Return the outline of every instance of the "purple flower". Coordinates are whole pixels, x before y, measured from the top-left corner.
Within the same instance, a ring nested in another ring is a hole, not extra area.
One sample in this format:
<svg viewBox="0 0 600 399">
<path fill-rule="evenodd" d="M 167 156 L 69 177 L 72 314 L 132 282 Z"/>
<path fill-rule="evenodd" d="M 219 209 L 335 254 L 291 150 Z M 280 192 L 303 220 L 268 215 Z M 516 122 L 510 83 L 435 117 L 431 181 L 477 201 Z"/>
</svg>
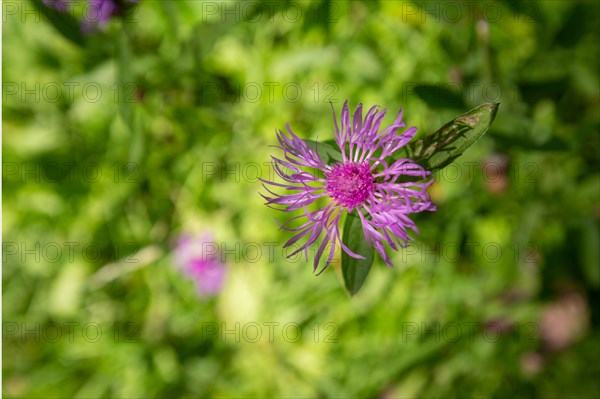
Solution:
<svg viewBox="0 0 600 399">
<path fill-rule="evenodd" d="M 279 183 L 263 180 L 268 185 L 285 189 L 286 194 L 278 194 L 265 187 L 270 196 L 262 195 L 267 201 L 266 205 L 285 212 L 302 211 L 300 215 L 291 218 L 280 228 L 298 233 L 285 243 L 285 247 L 304 241 L 290 256 L 302 251 L 308 259 L 308 248 L 323 236 L 316 253 L 314 263 L 315 272 L 327 245 L 331 244 L 324 269 L 331 263 L 337 244 L 353 258 L 365 258 L 350 250 L 341 240 L 339 225 L 341 216 L 345 213 L 357 215 L 361 219 L 365 240 L 374 247 L 388 265 L 393 266 L 384 248 L 384 242 L 396 251 L 398 246 L 405 247 L 410 239 L 407 233 L 408 228 L 418 233 L 417 225 L 408 217 L 412 213 L 437 210 L 426 191 L 433 181 L 415 182 L 406 180 L 421 180 L 432 174 L 410 159 L 404 157 L 395 161 L 389 157 L 409 142 L 417 132 L 416 126 L 397 134 L 398 130 L 406 126 L 402 121 L 402 109 L 392 125 L 379 131 L 386 110 L 378 110 L 377 106 L 372 107 L 363 119 L 361 103 L 351 119 L 347 100 L 343 106 L 340 127 L 333 112 L 336 142 L 341 152 L 342 162 L 329 165 L 322 160 L 317 151 L 293 133 L 290 127 L 286 125 L 289 136 L 280 130 L 277 135 L 280 147 L 283 151 L 283 159 L 273 157 L 275 171 L 285 182 Z M 310 211 L 306 208 L 320 199 L 329 200 L 319 210 Z M 298 219 L 303 222 L 299 227 L 289 228 L 289 223 Z"/>
<path fill-rule="evenodd" d="M 139 0 L 88 0 L 90 9 L 86 12 L 86 21 L 84 21 L 84 30 L 91 30 L 94 24 L 98 24 L 100 25 L 105 24 L 114 16 L 122 12 L 126 3 L 137 3 Z"/>
<path fill-rule="evenodd" d="M 48 7 L 53 8 L 61 12 L 63 12 L 67 11 L 68 6 L 67 1 L 63 0 L 43 0 L 43 3 Z"/>
<path fill-rule="evenodd" d="M 106 23 L 117 11 L 117 6 L 114 0 L 89 0 L 89 4 L 91 9 L 91 18 L 95 21 L 99 23 Z"/>
<path fill-rule="evenodd" d="M 209 296 L 219 293 L 223 285 L 226 272 L 226 265 L 221 261 L 218 246 L 210 234 L 204 233 L 197 236 L 184 235 L 179 239 L 173 259 L 176 266 L 181 272 L 189 278 L 195 281 L 198 293 L 203 296 Z"/>
</svg>

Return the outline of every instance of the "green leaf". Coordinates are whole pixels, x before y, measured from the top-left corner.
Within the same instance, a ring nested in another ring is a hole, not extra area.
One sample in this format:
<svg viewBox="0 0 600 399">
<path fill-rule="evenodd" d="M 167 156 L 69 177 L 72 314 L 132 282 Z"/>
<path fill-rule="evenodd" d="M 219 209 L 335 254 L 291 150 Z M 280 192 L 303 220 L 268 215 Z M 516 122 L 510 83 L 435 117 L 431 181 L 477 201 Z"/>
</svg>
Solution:
<svg viewBox="0 0 600 399">
<path fill-rule="evenodd" d="M 79 23 L 76 18 L 75 18 L 67 12 L 61 12 L 54 8 L 45 5 L 42 0 L 31 0 L 32 3 L 35 9 L 50 22 L 59 33 L 76 45 L 83 47 L 86 41 L 86 38 L 82 31 Z"/>
<path fill-rule="evenodd" d="M 407 145 L 406 150 L 401 153 L 395 155 L 395 159 L 404 156 L 408 156 L 429 171 L 434 172 L 445 167 L 461 155 L 481 137 L 485 134 L 495 117 L 500 103 L 485 103 L 457 117 L 446 124 L 434 133 Z"/>
<path fill-rule="evenodd" d="M 367 243 L 364 237 L 362 225 L 360 218 L 352 214 L 348 214 L 345 221 L 342 240 L 347 247 L 354 253 L 364 256 L 366 259 L 355 259 L 342 251 L 342 272 L 345 286 L 350 295 L 354 295 L 359 291 L 367 277 L 374 259 L 375 250 L 374 247 Z"/>
<path fill-rule="evenodd" d="M 327 164 L 331 165 L 337 162 L 342 162 L 342 156 L 337 144 L 334 140 L 329 140 L 321 142 L 314 140 L 304 140 L 310 147 L 318 153 L 322 161 Z"/>
<path fill-rule="evenodd" d="M 131 70 L 132 60 L 131 51 L 127 34 L 124 28 L 120 32 L 117 43 L 117 48 L 118 52 L 117 59 L 117 76 L 119 83 L 119 110 L 129 129 L 132 130 L 133 121 L 132 98 L 130 90 L 133 83 L 132 68 Z"/>
</svg>

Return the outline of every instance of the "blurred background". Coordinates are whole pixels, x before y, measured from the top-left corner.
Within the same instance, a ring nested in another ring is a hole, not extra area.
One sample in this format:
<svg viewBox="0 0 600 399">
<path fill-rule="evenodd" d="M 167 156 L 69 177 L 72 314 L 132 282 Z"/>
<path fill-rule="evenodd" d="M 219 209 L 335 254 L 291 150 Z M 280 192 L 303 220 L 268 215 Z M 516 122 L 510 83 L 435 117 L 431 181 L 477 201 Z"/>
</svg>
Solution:
<svg viewBox="0 0 600 399">
<path fill-rule="evenodd" d="M 600 276 L 599 3 L 591 1 L 338 1 L 62 1 L 3 1 L 2 129 L 3 185 L 3 396 L 12 398 L 243 397 L 361 397 L 384 398 L 480 397 L 600 398 Z M 419 135 L 433 132 L 450 119 L 483 102 L 501 102 L 496 120 L 486 135 L 452 165 L 438 173 L 430 192 L 439 211 L 415 216 L 420 233 L 410 247 L 393 254 L 394 269 L 377 259 L 362 291 L 351 299 L 343 289 L 338 258 L 322 276 L 313 276 L 311 263 L 281 247 L 291 236 L 277 227 L 284 216 L 262 205 L 260 178 L 273 177 L 269 156 L 277 154 L 275 132 L 289 123 L 301 138 L 333 139 L 330 102 L 338 114 L 345 98 L 353 109 L 359 103 L 389 108 L 388 123 L 402 106 L 407 124 L 419 127 Z"/>
</svg>

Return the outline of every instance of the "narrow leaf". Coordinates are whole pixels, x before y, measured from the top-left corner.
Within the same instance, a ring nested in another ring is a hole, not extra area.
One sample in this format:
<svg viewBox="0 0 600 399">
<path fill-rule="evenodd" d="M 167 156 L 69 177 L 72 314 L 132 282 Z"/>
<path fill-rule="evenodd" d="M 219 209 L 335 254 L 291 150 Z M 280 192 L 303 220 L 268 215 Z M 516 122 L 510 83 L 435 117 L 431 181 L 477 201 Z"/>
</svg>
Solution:
<svg viewBox="0 0 600 399">
<path fill-rule="evenodd" d="M 45 5 L 42 0 L 31 0 L 32 4 L 36 10 L 50 22 L 58 32 L 73 43 L 79 46 L 85 46 L 86 38 L 81 29 L 79 22 L 68 12 L 62 12 L 50 6 Z"/>
<path fill-rule="evenodd" d="M 126 124 L 131 132 L 133 129 L 133 94 L 132 90 L 136 90 L 133 82 L 132 63 L 132 54 L 126 29 L 122 29 L 119 35 L 117 45 L 118 52 L 117 61 L 117 76 L 119 83 L 119 111 Z"/>
<path fill-rule="evenodd" d="M 434 172 L 445 167 L 461 155 L 473 144 L 481 137 L 485 134 L 495 117 L 500 103 L 485 103 L 457 117 L 446 124 L 434 133 L 412 143 L 407 146 L 407 150 L 413 160 L 428 170 Z M 407 153 L 405 152 L 397 155 L 401 156 Z"/>
<path fill-rule="evenodd" d="M 364 256 L 366 259 L 355 259 L 342 251 L 342 272 L 345 286 L 350 295 L 354 295 L 359 291 L 367 277 L 374 259 L 375 249 L 369 244 L 365 240 L 360 218 L 352 214 L 348 214 L 345 221 L 342 240 L 347 247 L 354 253 Z"/>
</svg>

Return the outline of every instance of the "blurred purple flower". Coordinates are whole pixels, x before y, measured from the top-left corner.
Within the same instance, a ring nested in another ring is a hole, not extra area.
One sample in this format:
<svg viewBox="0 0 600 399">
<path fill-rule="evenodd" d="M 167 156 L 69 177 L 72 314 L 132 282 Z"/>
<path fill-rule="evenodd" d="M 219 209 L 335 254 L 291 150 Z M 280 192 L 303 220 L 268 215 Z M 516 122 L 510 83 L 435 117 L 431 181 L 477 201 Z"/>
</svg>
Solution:
<svg viewBox="0 0 600 399">
<path fill-rule="evenodd" d="M 138 3 L 140 0 L 88 0 L 88 6 L 85 10 L 82 23 L 81 21 L 81 30 L 85 33 L 91 33 L 100 26 L 104 25 L 109 22 L 112 17 L 123 14 L 128 4 Z M 53 8 L 61 12 L 68 12 L 69 3 L 73 0 L 42 0 L 45 5 L 50 8 Z"/>
<path fill-rule="evenodd" d="M 409 158 L 392 159 L 391 155 L 407 144 L 417 132 L 417 127 L 411 127 L 398 135 L 398 130 L 406 126 L 402 119 L 402 109 L 393 124 L 380 132 L 379 129 L 386 111 L 373 106 L 363 119 L 361 103 L 351 118 L 347 100 L 343 105 L 340 128 L 333 110 L 336 143 L 341 153 L 342 161 L 329 166 L 322 160 L 318 152 L 293 133 L 287 124 L 288 135 L 280 130 L 277 135 L 284 159 L 273 157 L 275 171 L 284 183 L 262 180 L 268 185 L 285 189 L 286 194 L 278 194 L 265 187 L 269 195 L 264 197 L 269 207 L 286 212 L 301 210 L 302 214 L 289 219 L 281 228 L 298 233 L 284 244 L 288 246 L 306 240 L 290 257 L 303 250 L 308 258 L 308 248 L 324 234 L 315 256 L 314 265 L 315 271 L 326 247 L 332 242 L 324 269 L 331 263 L 337 244 L 349 255 L 355 258 L 365 258 L 352 252 L 342 241 L 339 229 L 340 218 L 345 213 L 354 213 L 361 220 L 365 240 L 373 246 L 388 265 L 393 266 L 384 248 L 384 242 L 397 251 L 397 244 L 404 247 L 409 240 L 408 228 L 418 233 L 416 225 L 408 216 L 412 213 L 437 210 L 427 194 L 427 189 L 434 181 L 415 182 L 410 180 L 422 180 L 432 174 Z M 306 207 L 325 197 L 329 201 L 321 209 L 311 212 Z M 297 219 L 306 219 L 298 228 L 288 228 L 289 223 Z"/>
<path fill-rule="evenodd" d="M 43 3 L 48 7 L 53 8 L 61 12 L 63 12 L 67 11 L 68 5 L 66 0 L 43 0 Z"/>
<path fill-rule="evenodd" d="M 212 236 L 208 233 L 203 233 L 197 236 L 183 235 L 178 241 L 173 258 L 175 266 L 185 275 L 195 282 L 198 293 L 203 296 L 209 296 L 219 293 L 223 285 L 226 273 L 226 265 L 221 261 L 218 243 L 215 242 Z"/>
<path fill-rule="evenodd" d="M 138 3 L 139 0 L 88 0 L 90 9 L 86 13 L 86 18 L 82 25 L 83 30 L 87 32 L 92 31 L 95 26 L 106 24 L 111 18 L 123 12 L 124 8 L 127 3 Z"/>
<path fill-rule="evenodd" d="M 92 11 L 89 13 L 94 21 L 100 23 L 105 23 L 118 11 L 117 5 L 114 0 L 89 0 L 89 4 Z"/>
</svg>

